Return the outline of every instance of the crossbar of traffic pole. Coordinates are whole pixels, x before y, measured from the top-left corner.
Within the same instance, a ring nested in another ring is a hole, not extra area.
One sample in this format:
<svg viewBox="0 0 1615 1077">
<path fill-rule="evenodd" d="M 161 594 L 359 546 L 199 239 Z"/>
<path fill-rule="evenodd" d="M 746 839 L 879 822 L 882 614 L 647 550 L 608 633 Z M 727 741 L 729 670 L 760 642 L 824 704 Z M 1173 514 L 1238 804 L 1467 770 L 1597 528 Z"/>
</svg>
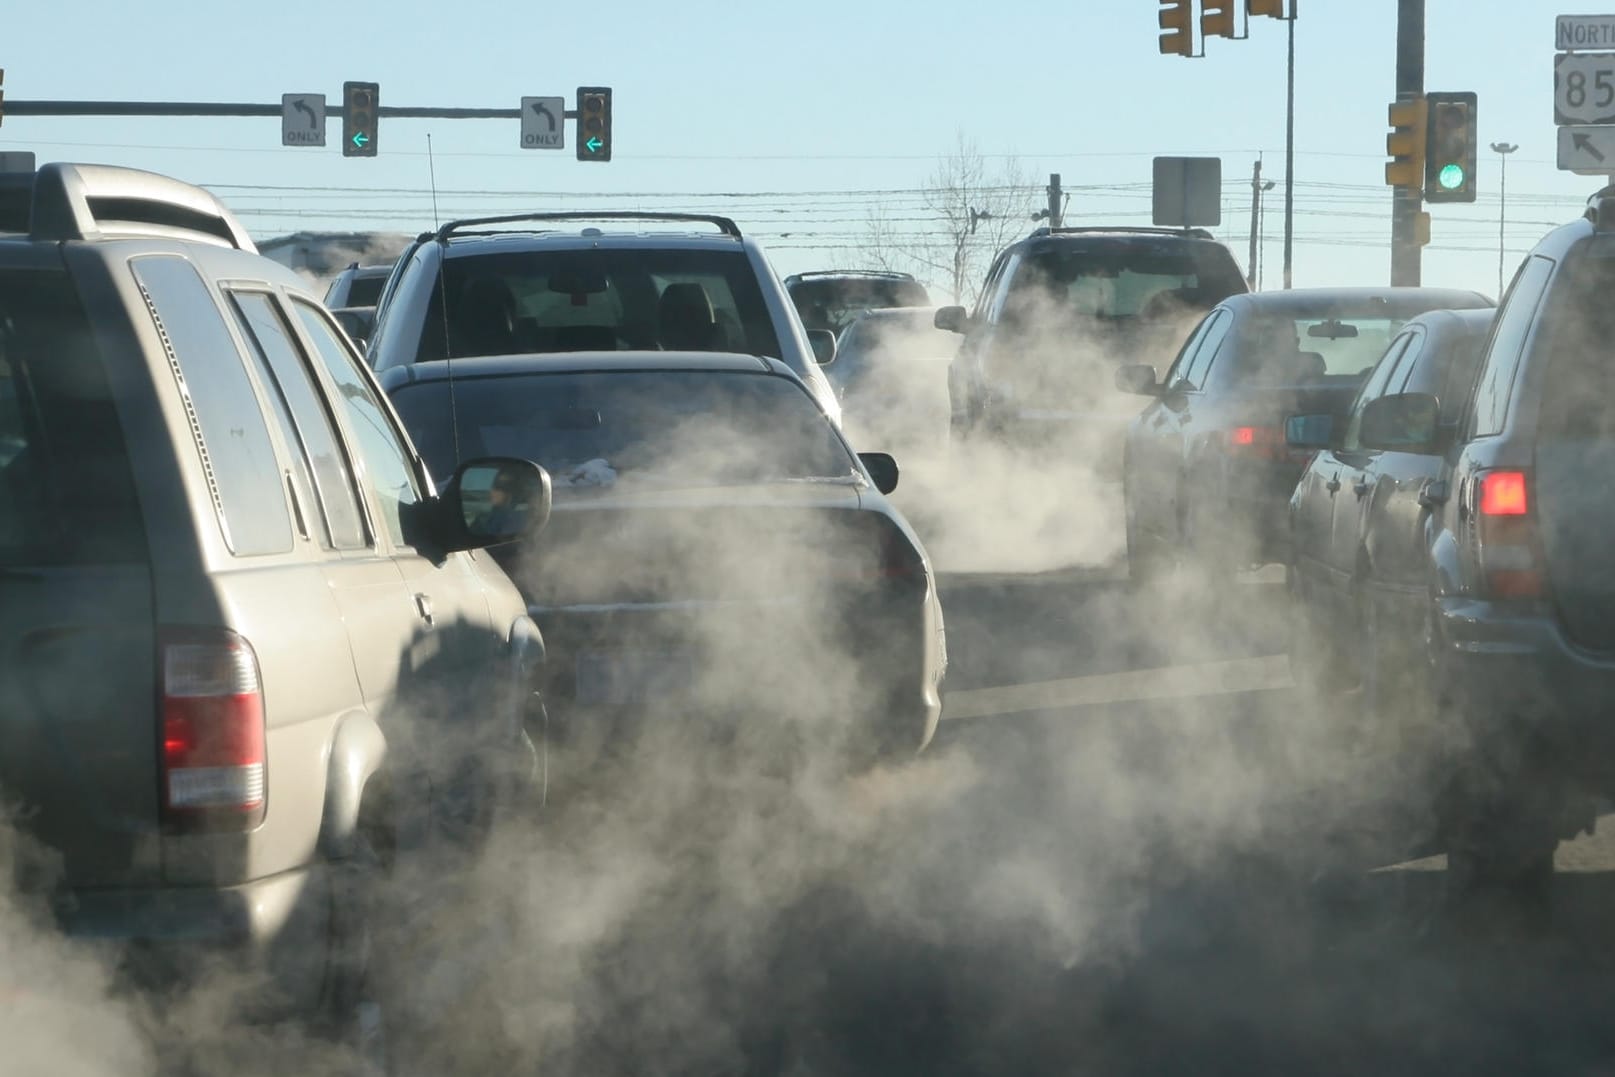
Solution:
<svg viewBox="0 0 1615 1077">
<path fill-rule="evenodd" d="M 185 102 L 155 102 L 7 100 L 4 108 L 9 117 L 129 116 L 278 117 L 283 114 L 284 104 Z M 521 119 L 521 108 L 477 108 L 381 106 L 376 112 L 379 117 L 427 119 Z M 345 118 L 345 108 L 340 105 L 327 105 L 325 113 L 328 118 Z M 562 119 L 577 119 L 576 110 L 565 110 Z"/>
</svg>

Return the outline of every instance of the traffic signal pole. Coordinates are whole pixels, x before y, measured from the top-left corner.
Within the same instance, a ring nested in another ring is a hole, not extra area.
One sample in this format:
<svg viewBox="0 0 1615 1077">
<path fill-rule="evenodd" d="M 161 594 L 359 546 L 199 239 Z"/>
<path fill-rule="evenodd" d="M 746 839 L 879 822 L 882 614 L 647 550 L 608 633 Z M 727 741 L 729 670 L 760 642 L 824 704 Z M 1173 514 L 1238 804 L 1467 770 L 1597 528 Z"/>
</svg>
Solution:
<svg viewBox="0 0 1615 1077">
<path fill-rule="evenodd" d="M 1417 228 L 1422 208 L 1422 185 L 1406 185 L 1393 188 L 1391 272 L 1391 286 L 1418 286 L 1422 277 L 1421 252 Z M 1398 14 L 1396 56 L 1396 96 L 1398 101 L 1420 99 L 1424 93 L 1425 65 L 1425 0 L 1398 0 Z"/>
</svg>

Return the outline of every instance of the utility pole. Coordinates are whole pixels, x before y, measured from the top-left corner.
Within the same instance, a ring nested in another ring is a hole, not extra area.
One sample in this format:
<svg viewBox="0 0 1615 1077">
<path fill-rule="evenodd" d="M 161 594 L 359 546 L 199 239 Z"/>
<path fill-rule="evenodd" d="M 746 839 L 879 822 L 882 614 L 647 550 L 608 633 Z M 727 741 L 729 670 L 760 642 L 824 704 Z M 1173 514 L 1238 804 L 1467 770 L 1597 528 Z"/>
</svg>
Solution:
<svg viewBox="0 0 1615 1077">
<path fill-rule="evenodd" d="M 1062 195 L 1061 178 L 1060 174 L 1051 174 L 1047 191 L 1049 228 L 1057 229 L 1063 226 Z"/>
<path fill-rule="evenodd" d="M 1418 286 L 1421 282 L 1421 246 L 1416 232 L 1423 201 L 1422 184 L 1398 186 L 1393 191 L 1391 285 L 1396 286 Z M 1396 97 L 1398 101 L 1418 100 L 1424 93 L 1425 65 L 1425 0 L 1398 0 L 1396 56 Z"/>
<path fill-rule="evenodd" d="M 1252 188 L 1252 205 L 1247 280 L 1251 289 L 1255 290 L 1257 281 L 1258 235 L 1262 186 L 1261 176 L 1262 162 L 1258 158 L 1253 165 Z"/>
<path fill-rule="evenodd" d="M 1500 202 L 1499 235 L 1498 292 L 1498 299 L 1501 300 L 1504 288 L 1506 227 L 1506 167 L 1507 155 L 1516 151 L 1520 147 L 1504 142 L 1493 142 L 1490 148 L 1500 155 Z"/>
<path fill-rule="evenodd" d="M 1290 0 L 1287 23 L 1288 37 L 1287 82 L 1285 205 L 1283 267 L 1283 287 L 1288 291 L 1293 285 L 1294 160 L 1295 94 L 1295 31 L 1299 0 Z"/>
</svg>

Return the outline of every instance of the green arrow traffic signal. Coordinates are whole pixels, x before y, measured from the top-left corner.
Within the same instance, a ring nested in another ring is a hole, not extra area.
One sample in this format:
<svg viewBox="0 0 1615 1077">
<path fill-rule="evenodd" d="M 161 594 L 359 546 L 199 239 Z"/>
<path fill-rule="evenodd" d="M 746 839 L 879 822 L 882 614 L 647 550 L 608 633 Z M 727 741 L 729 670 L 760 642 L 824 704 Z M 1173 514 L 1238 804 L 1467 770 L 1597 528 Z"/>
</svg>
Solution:
<svg viewBox="0 0 1615 1077">
<path fill-rule="evenodd" d="M 597 153 L 603 144 L 598 136 L 593 136 L 587 140 L 585 144 L 586 148 L 592 153 Z"/>
<path fill-rule="evenodd" d="M 362 131 L 354 134 L 352 138 L 352 142 L 356 147 L 361 148 L 369 141 L 368 136 Z"/>
</svg>

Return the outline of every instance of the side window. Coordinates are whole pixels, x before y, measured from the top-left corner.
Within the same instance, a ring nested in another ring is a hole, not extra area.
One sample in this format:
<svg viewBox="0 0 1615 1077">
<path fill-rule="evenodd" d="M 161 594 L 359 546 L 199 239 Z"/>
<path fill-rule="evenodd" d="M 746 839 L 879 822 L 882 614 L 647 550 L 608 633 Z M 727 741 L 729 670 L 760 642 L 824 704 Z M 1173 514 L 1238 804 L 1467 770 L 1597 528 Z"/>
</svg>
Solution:
<svg viewBox="0 0 1615 1077">
<path fill-rule="evenodd" d="M 1359 392 L 1351 408 L 1349 422 L 1341 443 L 1341 452 L 1355 452 L 1361 450 L 1360 435 L 1363 411 L 1369 403 L 1383 395 L 1396 370 L 1411 350 L 1417 352 L 1413 344 L 1415 333 L 1404 333 L 1393 341 Z"/>
<path fill-rule="evenodd" d="M 230 551 L 241 556 L 286 552 L 292 548 L 293 535 L 280 466 L 273 449 L 268 428 L 241 355 L 205 282 L 189 262 L 173 256 L 137 258 L 130 264 L 161 334 L 193 425 L 216 511 Z"/>
<path fill-rule="evenodd" d="M 231 292 L 231 299 L 245 334 L 254 349 L 261 380 L 290 425 L 289 448 L 299 455 L 305 483 L 310 484 L 321 515 L 322 537 L 329 545 L 341 549 L 364 548 L 368 543 L 350 470 L 332 421 L 315 381 L 271 295 L 258 292 Z"/>
<path fill-rule="evenodd" d="M 336 386 L 364 462 L 364 481 L 378 504 L 384 526 L 395 545 L 407 545 L 401 518 L 405 507 L 421 501 L 411 454 L 359 362 L 352 356 L 322 312 L 301 301 L 293 301 L 299 319 L 315 345 L 322 362 Z"/>
<path fill-rule="evenodd" d="M 1474 435 L 1496 434 L 1502 430 L 1515 371 L 1555 263 L 1540 256 L 1533 256 L 1521 269 L 1504 300 L 1494 325 L 1479 378 L 1476 384 L 1470 414 L 1469 434 Z"/>
<path fill-rule="evenodd" d="M 973 313 L 974 317 L 979 318 L 983 316 L 989 307 L 994 293 L 997 288 L 1004 267 L 1009 260 L 1009 256 L 1000 254 L 991 265 L 984 281 L 982 289 L 978 295 Z"/>
<path fill-rule="evenodd" d="M 1434 362 L 1437 358 L 1430 346 L 1429 334 L 1419 327 L 1405 334 L 1405 345 L 1398 354 L 1398 341 L 1393 341 L 1385 357 L 1393 364 L 1382 391 L 1386 396 L 1407 392 L 1409 383 L 1415 371 L 1421 364 Z"/>
<path fill-rule="evenodd" d="M 1189 365 L 1206 333 L 1215 322 L 1219 312 L 1214 312 L 1206 316 L 1191 332 L 1173 361 L 1162 378 L 1162 384 L 1170 386 L 1182 379 Z"/>
<path fill-rule="evenodd" d="M 1184 380 L 1189 390 L 1198 390 L 1204 387 L 1209 369 L 1217 353 L 1228 334 L 1233 322 L 1233 316 L 1225 310 L 1214 313 L 1214 319 L 1189 362 L 1188 367 L 1184 373 Z"/>
<path fill-rule="evenodd" d="M 987 320 L 995 325 L 1001 318 L 1007 297 L 1014 282 L 1016 272 L 1023 260 L 1019 252 L 1010 255 L 1004 262 L 999 274 L 988 291 L 984 289 L 982 300 L 986 305 Z"/>
</svg>

